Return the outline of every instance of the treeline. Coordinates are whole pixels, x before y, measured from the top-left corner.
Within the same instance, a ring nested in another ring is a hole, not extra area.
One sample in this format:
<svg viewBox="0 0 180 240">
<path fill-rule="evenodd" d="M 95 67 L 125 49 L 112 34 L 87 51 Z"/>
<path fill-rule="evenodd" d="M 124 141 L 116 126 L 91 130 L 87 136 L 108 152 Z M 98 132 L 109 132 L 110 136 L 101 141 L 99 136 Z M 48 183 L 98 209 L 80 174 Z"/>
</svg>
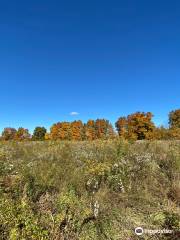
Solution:
<svg viewBox="0 0 180 240">
<path fill-rule="evenodd" d="M 85 124 L 81 120 L 70 122 L 59 122 L 52 125 L 49 132 L 43 127 L 36 127 L 34 131 L 32 136 L 29 132 L 29 130 L 21 127 L 17 129 L 8 127 L 4 129 L 1 136 L 1 140 L 14 140 L 18 141 L 29 140 L 73 140 L 80 141 L 85 140 L 108 139 L 112 139 L 118 137 L 129 140 L 141 140 L 145 139 L 149 140 L 158 139 L 156 140 L 170 139 L 180 139 L 180 109 L 169 112 L 169 128 L 161 127 L 156 127 L 152 120 L 153 114 L 150 112 L 137 112 L 129 115 L 125 117 L 120 117 L 115 124 L 115 130 L 109 121 L 105 119 L 89 120 Z"/>
</svg>

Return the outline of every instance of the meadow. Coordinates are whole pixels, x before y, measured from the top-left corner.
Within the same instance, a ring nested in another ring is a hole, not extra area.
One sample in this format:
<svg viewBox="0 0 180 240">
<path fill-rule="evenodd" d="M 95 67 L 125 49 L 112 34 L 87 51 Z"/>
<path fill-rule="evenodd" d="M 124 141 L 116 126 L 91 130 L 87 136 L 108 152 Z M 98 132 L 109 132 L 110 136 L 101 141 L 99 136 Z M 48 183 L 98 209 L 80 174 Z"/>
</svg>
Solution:
<svg viewBox="0 0 180 240">
<path fill-rule="evenodd" d="M 8 141 L 0 142 L 0 240 L 7 240 L 93 240 L 124 240 L 149 239 L 156 240 L 165 239 L 174 240 L 178 239 L 178 231 L 180 224 L 179 204 L 180 200 L 180 141 L 141 141 L 129 142 L 118 138 L 113 140 L 78 141 L 28 141 L 22 142 Z M 136 227 L 153 230 L 160 229 L 166 229 L 173 230 L 171 234 L 145 234 L 138 236 L 133 232 Z"/>
</svg>

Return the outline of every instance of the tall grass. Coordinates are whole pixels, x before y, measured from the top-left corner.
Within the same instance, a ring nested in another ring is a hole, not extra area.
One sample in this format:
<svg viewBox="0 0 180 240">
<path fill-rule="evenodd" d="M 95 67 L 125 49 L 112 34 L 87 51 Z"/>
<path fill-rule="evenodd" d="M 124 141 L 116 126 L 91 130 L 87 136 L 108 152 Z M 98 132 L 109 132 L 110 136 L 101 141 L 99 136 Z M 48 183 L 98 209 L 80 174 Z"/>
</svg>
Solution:
<svg viewBox="0 0 180 240">
<path fill-rule="evenodd" d="M 180 166 L 180 141 L 142 141 L 130 143 L 118 139 L 106 141 L 80 142 L 16 142 L 0 143 L 0 239 L 21 240 L 35 239 L 40 240 L 48 239 L 53 240 L 102 240 L 110 239 L 114 240 L 147 239 L 178 239 L 180 190 L 179 180 Z M 154 235 L 143 234 L 140 238 L 134 234 L 134 229 L 140 226 L 146 229 L 172 229 L 174 234 Z"/>
</svg>

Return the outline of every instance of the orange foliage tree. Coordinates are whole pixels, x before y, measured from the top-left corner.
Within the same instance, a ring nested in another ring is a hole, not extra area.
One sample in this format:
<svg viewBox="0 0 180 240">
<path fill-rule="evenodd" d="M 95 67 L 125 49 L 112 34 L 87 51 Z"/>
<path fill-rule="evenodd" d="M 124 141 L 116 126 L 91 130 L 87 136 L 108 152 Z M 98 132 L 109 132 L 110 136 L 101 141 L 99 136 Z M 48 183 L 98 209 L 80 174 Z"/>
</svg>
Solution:
<svg viewBox="0 0 180 240">
<path fill-rule="evenodd" d="M 71 126 L 70 133 L 70 139 L 73 140 L 83 140 L 84 138 L 84 127 L 82 121 L 78 120 L 80 121 L 74 121 L 72 122 L 70 128 Z"/>
<path fill-rule="evenodd" d="M 71 123 L 67 122 L 59 122 L 55 124 L 54 123 L 50 130 L 50 136 L 51 136 L 50 138 L 54 140 L 60 139 L 61 140 L 70 140 L 71 138 Z"/>
<path fill-rule="evenodd" d="M 104 119 L 97 119 L 95 122 L 95 128 L 96 138 L 99 139 L 105 139 L 113 137 L 115 133 L 114 132 L 113 128 L 109 121 Z"/>
<path fill-rule="evenodd" d="M 63 140 L 87 140 L 104 139 L 111 138 L 115 136 L 115 133 L 113 128 L 109 121 L 104 119 L 97 119 L 96 121 L 92 120 L 90 120 L 85 124 L 82 123 L 82 121 L 74 121 L 70 123 L 68 122 L 59 122 L 53 125 L 50 130 L 50 134 L 46 134 L 45 139 L 50 139 L 54 140 L 58 139 Z"/>
<path fill-rule="evenodd" d="M 88 120 L 86 124 L 84 125 L 85 139 L 87 140 L 91 140 L 91 141 L 96 139 L 95 123 L 95 121 L 93 120 Z"/>
<path fill-rule="evenodd" d="M 141 112 L 136 112 L 136 113 L 129 115 L 126 117 L 120 117 L 116 123 L 116 128 L 118 132 L 119 136 L 124 137 L 122 138 L 137 140 L 148 139 L 152 139 L 154 136 L 155 125 L 154 124 L 152 121 L 152 117 L 153 117 L 152 113 L 148 112 L 147 113 Z"/>
</svg>

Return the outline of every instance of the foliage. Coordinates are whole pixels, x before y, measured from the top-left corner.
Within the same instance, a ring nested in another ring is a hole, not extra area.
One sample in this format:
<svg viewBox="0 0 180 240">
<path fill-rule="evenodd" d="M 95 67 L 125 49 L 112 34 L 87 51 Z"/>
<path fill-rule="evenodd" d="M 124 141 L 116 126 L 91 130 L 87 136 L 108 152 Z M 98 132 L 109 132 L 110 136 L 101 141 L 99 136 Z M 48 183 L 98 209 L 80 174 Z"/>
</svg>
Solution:
<svg viewBox="0 0 180 240">
<path fill-rule="evenodd" d="M 123 139 L 130 141 L 143 140 L 180 140 L 180 109 L 169 112 L 169 128 L 162 127 L 156 127 L 152 120 L 153 114 L 150 112 L 145 113 L 143 112 L 138 112 L 131 114 L 126 117 L 120 117 L 115 124 L 117 134 L 112 125 L 108 120 L 104 119 L 88 120 L 85 124 L 81 120 L 77 120 L 72 122 L 59 122 L 52 125 L 49 132 L 43 127 L 36 127 L 32 136 L 32 140 L 58 140 L 81 141 L 87 140 L 90 141 L 100 139 L 104 140 L 118 138 L 118 136 Z M 31 138 L 28 129 L 20 128 L 17 130 L 13 128 L 5 128 L 0 139 L 1 140 L 14 140 L 19 141 L 26 140 Z"/>
<path fill-rule="evenodd" d="M 170 128 L 180 128 L 180 109 L 176 109 L 178 110 L 171 111 L 169 114 L 169 122 Z"/>
<path fill-rule="evenodd" d="M 154 131 L 155 127 L 153 122 L 152 121 L 152 113 L 148 112 L 147 113 L 141 112 L 136 112 L 136 113 L 129 115 L 126 117 L 120 117 L 116 123 L 116 127 L 119 134 L 119 136 L 129 139 L 137 140 L 148 139 L 152 139 L 154 134 Z"/>
<path fill-rule="evenodd" d="M 78 120 L 80 121 L 75 121 L 71 123 L 71 131 L 70 129 L 71 133 L 71 140 L 83 140 L 84 138 L 84 131 L 83 126 L 84 128 L 82 121 Z"/>
<path fill-rule="evenodd" d="M 35 140 L 45 140 L 45 136 L 47 131 L 46 128 L 42 127 L 36 127 L 34 130 L 33 136 L 32 139 Z"/>
<path fill-rule="evenodd" d="M 172 128 L 168 129 L 163 127 L 158 127 L 160 128 L 156 128 L 154 132 L 154 139 L 161 140 L 180 140 L 180 128 Z"/>
<path fill-rule="evenodd" d="M 58 139 L 63 140 L 70 140 L 71 128 L 71 124 L 68 122 L 59 122 L 55 124 L 54 123 L 50 130 L 51 139 L 56 140 Z"/>
<path fill-rule="evenodd" d="M 170 136 L 169 131 L 170 133 L 169 129 L 166 128 L 162 126 L 160 126 L 160 127 L 155 129 L 154 134 L 154 139 L 161 140 L 167 140 L 170 138 L 169 134 Z"/>
<path fill-rule="evenodd" d="M 92 120 L 88 120 L 87 124 L 83 124 L 82 121 L 74 121 L 70 123 L 71 122 L 59 122 L 53 125 L 50 130 L 50 139 L 55 140 L 59 139 L 62 140 L 74 140 L 76 141 L 87 140 L 104 139 L 113 138 L 115 135 L 112 125 L 110 124 L 108 120 L 102 119 L 97 119 L 96 121 Z M 45 138 L 48 139 L 48 136 Z"/>
<path fill-rule="evenodd" d="M 18 141 L 26 140 L 30 139 L 31 135 L 29 133 L 28 129 L 25 129 L 21 127 L 19 128 L 18 129 L 15 135 L 14 139 Z"/>
<path fill-rule="evenodd" d="M 7 127 L 9 128 L 4 128 L 3 132 L 2 133 L 2 139 L 5 140 L 13 140 L 15 138 L 16 134 L 16 132 L 17 132 L 15 128 L 13 128 Z"/>
<path fill-rule="evenodd" d="M 85 133 L 85 139 L 87 140 L 91 140 L 91 141 L 96 139 L 95 123 L 95 121 L 93 120 L 88 120 L 84 127 L 85 131 L 84 129 Z"/>
<path fill-rule="evenodd" d="M 115 134 L 113 130 L 112 126 L 109 122 L 108 120 L 102 119 L 97 119 L 95 122 L 95 126 L 96 138 L 99 139 L 105 139 L 112 138 L 114 135 Z"/>
</svg>

